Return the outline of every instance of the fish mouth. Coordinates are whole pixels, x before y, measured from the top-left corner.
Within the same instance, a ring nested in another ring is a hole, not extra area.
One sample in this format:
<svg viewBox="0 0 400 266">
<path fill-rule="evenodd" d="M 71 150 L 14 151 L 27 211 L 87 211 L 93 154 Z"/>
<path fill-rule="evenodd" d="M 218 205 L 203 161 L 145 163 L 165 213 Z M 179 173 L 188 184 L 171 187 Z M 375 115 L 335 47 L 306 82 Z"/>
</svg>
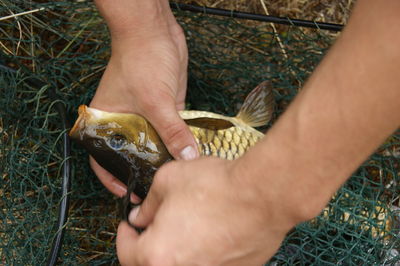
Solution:
<svg viewBox="0 0 400 266">
<path fill-rule="evenodd" d="M 82 137 L 80 133 L 82 129 L 84 129 L 86 125 L 86 122 L 88 118 L 89 114 L 87 111 L 88 107 L 85 105 L 80 105 L 78 111 L 78 117 L 74 125 L 70 131 L 69 134 L 70 137 L 74 139 L 81 139 Z"/>
</svg>

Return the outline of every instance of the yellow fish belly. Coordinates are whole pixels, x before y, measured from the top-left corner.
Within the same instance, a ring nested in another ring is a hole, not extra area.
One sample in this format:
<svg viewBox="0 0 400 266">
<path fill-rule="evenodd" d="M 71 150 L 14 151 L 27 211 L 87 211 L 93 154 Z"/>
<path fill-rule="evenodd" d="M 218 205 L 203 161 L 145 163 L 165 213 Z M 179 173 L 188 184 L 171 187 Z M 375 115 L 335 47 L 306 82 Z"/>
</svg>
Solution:
<svg viewBox="0 0 400 266">
<path fill-rule="evenodd" d="M 255 130 L 244 130 L 239 127 L 232 127 L 225 129 L 216 130 L 193 127 L 189 127 L 193 134 L 197 142 L 200 155 L 205 156 L 212 156 L 219 157 L 225 159 L 232 160 L 237 158 L 241 156 L 252 146 L 259 140 L 262 138 L 263 134 Z"/>
</svg>

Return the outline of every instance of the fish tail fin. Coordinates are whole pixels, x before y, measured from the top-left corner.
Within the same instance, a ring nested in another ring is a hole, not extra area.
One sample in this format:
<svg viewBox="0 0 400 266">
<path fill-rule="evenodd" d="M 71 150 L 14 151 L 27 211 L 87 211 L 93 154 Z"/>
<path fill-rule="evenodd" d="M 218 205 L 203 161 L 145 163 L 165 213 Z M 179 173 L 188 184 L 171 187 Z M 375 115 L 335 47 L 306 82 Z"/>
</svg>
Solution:
<svg viewBox="0 0 400 266">
<path fill-rule="evenodd" d="M 246 98 L 241 108 L 236 117 L 238 119 L 242 121 L 252 127 L 257 127 L 266 125 L 271 119 L 274 110 L 275 102 L 273 94 L 272 89 L 271 83 L 268 81 L 264 81 L 254 88 Z"/>
</svg>

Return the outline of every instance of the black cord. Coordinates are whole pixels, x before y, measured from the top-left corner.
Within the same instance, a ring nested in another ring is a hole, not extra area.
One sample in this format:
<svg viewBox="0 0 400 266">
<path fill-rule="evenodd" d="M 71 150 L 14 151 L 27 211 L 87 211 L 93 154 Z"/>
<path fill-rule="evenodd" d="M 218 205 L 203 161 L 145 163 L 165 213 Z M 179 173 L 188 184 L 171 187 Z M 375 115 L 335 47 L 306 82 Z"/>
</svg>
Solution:
<svg viewBox="0 0 400 266">
<path fill-rule="evenodd" d="M 215 15 L 231 17 L 235 18 L 252 20 L 282 24 L 313 28 L 335 31 L 341 31 L 345 25 L 330 23 L 326 23 L 307 20 L 295 19 L 265 15 L 249 13 L 223 9 L 192 5 L 188 4 L 176 3 L 169 3 L 172 9 L 202 13 L 210 15 Z"/>
<path fill-rule="evenodd" d="M 51 250 L 47 259 L 47 265 L 52 266 L 56 264 L 62 245 L 62 240 L 64 235 L 65 227 L 68 218 L 69 204 L 69 198 L 71 183 L 71 173 L 70 150 L 70 140 L 68 134 L 68 130 L 70 127 L 67 117 L 65 107 L 59 99 L 57 95 L 54 87 L 50 86 L 48 91 L 50 99 L 56 104 L 54 104 L 61 119 L 63 130 L 63 155 L 62 178 L 62 196 L 59 208 L 58 221 L 58 227 L 56 235 L 53 241 Z M 41 88 L 49 84 L 35 78 L 29 78 L 24 81 L 33 87 Z M 0 69 L 6 71 L 16 74 L 16 70 L 7 66 L 0 62 Z M 21 66 L 22 71 L 27 71 L 25 67 Z"/>
<path fill-rule="evenodd" d="M 55 105 L 59 115 L 61 117 L 63 128 L 63 148 L 62 185 L 62 197 L 59 208 L 58 223 L 58 227 L 57 232 L 52 244 L 52 248 L 47 260 L 47 265 L 52 266 L 56 264 L 58 256 L 62 246 L 62 242 L 66 224 L 67 223 L 69 207 L 69 197 L 71 185 L 71 171 L 70 148 L 70 140 L 68 135 L 68 131 L 70 127 L 69 123 L 67 119 L 66 110 L 64 105 L 59 100 L 56 94 L 54 87 L 49 87 L 49 93 L 50 99 L 55 102 Z"/>
<path fill-rule="evenodd" d="M 58 221 L 58 229 L 55 237 L 53 241 L 51 250 L 47 259 L 47 265 L 52 266 L 56 264 L 62 245 L 65 227 L 68 218 L 69 204 L 69 196 L 71 184 L 71 172 L 70 149 L 70 140 L 67 132 L 70 127 L 67 117 L 65 107 L 57 96 L 55 88 L 50 86 L 48 91 L 50 99 L 55 102 L 55 106 L 62 122 L 63 130 L 63 155 L 62 178 L 62 197 L 59 208 Z M 335 31 L 341 31 L 344 26 L 339 24 L 317 22 L 313 21 L 286 18 L 266 15 L 255 14 L 222 9 L 205 7 L 193 5 L 177 3 L 170 3 L 171 8 L 174 9 L 194 12 L 198 12 L 211 15 L 215 15 L 231 17 L 235 18 L 252 20 L 282 24 L 314 28 Z M 25 81 L 33 87 L 40 88 L 49 84 L 35 78 L 29 78 Z M 18 72 L 14 69 L 9 67 L 2 63 L 0 63 L 0 69 L 14 73 Z M 21 64 L 20 68 L 27 72 L 27 69 Z"/>
</svg>

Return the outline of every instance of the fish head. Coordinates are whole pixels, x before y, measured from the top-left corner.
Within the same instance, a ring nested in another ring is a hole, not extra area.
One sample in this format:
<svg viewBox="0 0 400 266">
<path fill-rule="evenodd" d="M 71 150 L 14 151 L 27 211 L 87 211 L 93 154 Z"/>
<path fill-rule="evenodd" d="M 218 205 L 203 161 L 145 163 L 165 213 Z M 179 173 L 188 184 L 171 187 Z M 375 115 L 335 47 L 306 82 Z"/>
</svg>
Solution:
<svg viewBox="0 0 400 266">
<path fill-rule="evenodd" d="M 132 175 L 132 171 L 142 174 L 152 168 L 157 168 L 171 157 L 169 153 L 154 129 L 142 116 L 134 114 L 117 113 L 107 112 L 81 105 L 78 110 L 79 116 L 69 134 L 71 138 L 83 146 L 94 158 L 99 164 L 126 184 Z M 151 173 L 156 170 L 151 169 Z"/>
</svg>

